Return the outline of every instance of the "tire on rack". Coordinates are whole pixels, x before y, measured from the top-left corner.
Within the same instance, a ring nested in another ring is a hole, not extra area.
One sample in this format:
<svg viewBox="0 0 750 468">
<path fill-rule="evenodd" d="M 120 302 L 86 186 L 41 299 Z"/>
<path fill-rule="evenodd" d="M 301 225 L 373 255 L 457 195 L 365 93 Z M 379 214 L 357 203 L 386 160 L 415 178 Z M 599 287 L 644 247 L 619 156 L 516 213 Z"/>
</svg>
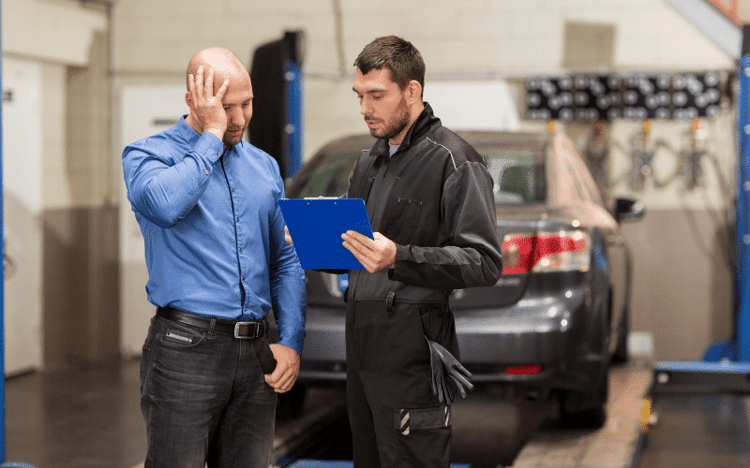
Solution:
<svg viewBox="0 0 750 468">
<path fill-rule="evenodd" d="M 607 364 L 597 381 L 596 386 L 592 391 L 567 391 L 562 394 L 560 404 L 560 422 L 562 426 L 566 428 L 587 429 L 598 429 L 604 426 L 607 418 L 606 408 L 609 392 L 609 364 Z"/>
<path fill-rule="evenodd" d="M 629 324 L 629 310 L 627 307 L 623 313 L 620 325 L 618 328 L 617 345 L 612 359 L 613 363 L 620 364 L 627 363 L 629 355 L 628 346 Z"/>
</svg>

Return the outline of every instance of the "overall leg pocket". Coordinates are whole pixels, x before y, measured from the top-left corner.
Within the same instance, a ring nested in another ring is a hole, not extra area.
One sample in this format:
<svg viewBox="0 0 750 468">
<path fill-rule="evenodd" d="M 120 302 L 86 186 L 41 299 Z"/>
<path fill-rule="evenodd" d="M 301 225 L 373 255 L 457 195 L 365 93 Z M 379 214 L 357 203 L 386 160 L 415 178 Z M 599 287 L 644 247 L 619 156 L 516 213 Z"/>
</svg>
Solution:
<svg viewBox="0 0 750 468">
<path fill-rule="evenodd" d="M 394 428 L 398 430 L 403 435 L 409 435 L 414 431 L 418 431 L 426 429 L 430 429 L 448 427 L 452 426 L 451 406 L 440 406 L 438 407 L 415 409 L 393 409 L 394 419 Z"/>
<path fill-rule="evenodd" d="M 430 468 L 448 468 L 450 463 L 450 451 L 452 424 L 451 408 L 447 406 L 412 409 L 395 409 L 393 415 L 394 430 L 398 431 L 398 458 L 386 466 Z"/>
</svg>

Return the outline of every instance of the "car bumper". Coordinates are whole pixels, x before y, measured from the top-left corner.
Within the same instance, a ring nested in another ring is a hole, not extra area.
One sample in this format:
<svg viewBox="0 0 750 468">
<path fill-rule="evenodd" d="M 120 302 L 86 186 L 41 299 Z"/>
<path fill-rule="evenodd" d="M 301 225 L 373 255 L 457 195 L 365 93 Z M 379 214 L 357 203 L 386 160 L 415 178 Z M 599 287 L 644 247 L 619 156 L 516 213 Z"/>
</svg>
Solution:
<svg viewBox="0 0 750 468">
<path fill-rule="evenodd" d="M 512 306 L 499 309 L 458 310 L 454 312 L 462 364 L 471 371 L 475 382 L 507 382 L 537 384 L 545 382 L 556 382 L 561 386 L 568 386 L 561 380 L 560 371 L 577 366 L 586 365 L 576 353 L 576 336 L 580 335 L 575 326 L 575 317 L 585 313 L 585 299 L 582 293 L 571 292 L 568 297 L 562 300 L 546 298 L 535 300 L 522 300 Z M 345 309 L 309 306 L 305 342 L 299 379 L 307 381 L 315 381 L 319 383 L 345 381 L 346 374 Z M 539 371 L 532 374 L 508 373 L 508 366 L 539 366 Z M 601 366 L 600 360 L 591 355 L 592 365 Z"/>
<path fill-rule="evenodd" d="M 456 327 L 462 364 L 474 374 L 474 381 L 487 381 L 491 382 L 516 381 L 534 382 L 551 379 L 564 362 L 572 332 L 569 318 L 559 317 L 573 315 L 562 309 L 560 315 L 553 313 L 541 313 L 537 310 L 528 310 L 524 307 L 512 307 L 500 310 L 482 310 L 456 314 Z M 524 373 L 508 373 L 511 366 L 517 368 L 526 366 L 535 370 Z"/>
<path fill-rule="evenodd" d="M 308 306 L 307 312 L 306 331 L 299 380 L 305 380 L 323 382 L 345 381 L 346 374 L 345 309 L 339 308 Z"/>
</svg>

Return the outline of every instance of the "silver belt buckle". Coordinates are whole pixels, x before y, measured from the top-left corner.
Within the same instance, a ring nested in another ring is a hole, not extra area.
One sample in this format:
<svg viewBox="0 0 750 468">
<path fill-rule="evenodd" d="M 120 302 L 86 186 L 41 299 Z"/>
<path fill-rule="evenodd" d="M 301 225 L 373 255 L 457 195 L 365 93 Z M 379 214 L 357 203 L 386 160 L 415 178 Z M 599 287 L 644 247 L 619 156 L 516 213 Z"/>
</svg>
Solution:
<svg viewBox="0 0 750 468">
<path fill-rule="evenodd" d="M 234 337 L 238 339 L 253 339 L 258 337 L 258 333 L 260 322 L 254 321 L 250 321 L 246 322 L 236 322 L 234 329 Z M 255 325 L 254 335 L 250 336 L 240 336 L 239 331 L 241 326 L 249 326 L 253 324 Z"/>
</svg>

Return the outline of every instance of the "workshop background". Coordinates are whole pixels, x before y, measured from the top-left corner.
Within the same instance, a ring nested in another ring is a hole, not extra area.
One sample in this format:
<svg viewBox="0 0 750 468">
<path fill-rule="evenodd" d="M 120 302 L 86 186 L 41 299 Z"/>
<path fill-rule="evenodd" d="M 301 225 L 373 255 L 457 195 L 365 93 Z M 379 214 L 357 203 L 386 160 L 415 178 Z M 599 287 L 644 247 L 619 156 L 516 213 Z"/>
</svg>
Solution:
<svg viewBox="0 0 750 468">
<path fill-rule="evenodd" d="M 631 353 L 652 355 L 659 360 L 699 360 L 713 342 L 731 340 L 734 320 L 734 203 L 736 188 L 736 60 L 729 49 L 695 25 L 679 5 L 707 2 L 656 0 L 390 0 L 268 1 L 246 0 L 2 0 L 4 229 L 6 264 L 5 289 L 6 375 L 138 356 L 153 310 L 145 295 L 146 272 L 141 235 L 125 196 L 120 159 L 123 146 L 169 126 L 188 109 L 184 103 L 186 63 L 197 50 L 217 45 L 234 50 L 249 68 L 254 49 L 291 31 L 304 31 L 303 156 L 310 157 L 319 146 L 336 137 L 366 131 L 352 87 L 354 59 L 365 44 L 380 35 L 398 34 L 414 43 L 428 64 L 425 97 L 449 128 L 546 129 L 550 118 L 584 151 L 592 142 L 593 122 L 578 119 L 570 102 L 547 103 L 554 116 L 529 97 L 541 88 L 561 93 L 574 77 L 587 74 L 628 81 L 628 86 L 692 83 L 714 91 L 697 130 L 691 112 L 647 114 L 636 108 L 605 123 L 611 150 L 604 167 L 610 196 L 632 195 L 647 206 L 644 221 L 622 226 L 633 252 L 634 282 L 630 330 Z M 690 173 L 683 150 L 699 134 L 706 151 Z M 750 5 L 741 2 L 737 17 L 750 17 Z M 653 153 L 647 164 L 634 157 L 645 152 Z"/>
</svg>

